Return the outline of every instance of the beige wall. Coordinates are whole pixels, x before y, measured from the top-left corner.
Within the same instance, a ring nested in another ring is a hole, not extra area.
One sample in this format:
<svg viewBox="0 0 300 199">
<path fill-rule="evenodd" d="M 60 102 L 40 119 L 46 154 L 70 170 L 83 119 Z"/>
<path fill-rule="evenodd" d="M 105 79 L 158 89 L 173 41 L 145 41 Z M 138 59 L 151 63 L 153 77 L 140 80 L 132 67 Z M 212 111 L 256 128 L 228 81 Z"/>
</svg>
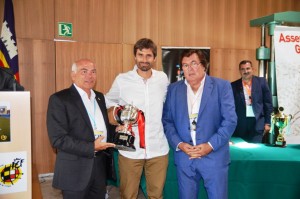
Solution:
<svg viewBox="0 0 300 199">
<path fill-rule="evenodd" d="M 117 73 L 131 69 L 134 63 L 132 52 L 133 45 L 140 37 L 148 37 L 153 39 L 159 47 L 164 46 L 200 46 L 211 47 L 211 75 L 223 78 L 230 81 L 239 78 L 237 67 L 240 60 L 247 59 L 255 60 L 255 50 L 260 44 L 260 28 L 250 28 L 249 21 L 253 19 L 279 12 L 300 10 L 300 2 L 296 0 L 83 0 L 13 0 L 15 15 L 15 25 L 19 52 L 20 76 L 21 82 L 27 90 L 31 91 L 32 101 L 32 139 L 33 161 L 37 167 L 38 173 L 44 173 L 53 172 L 55 154 L 49 144 L 45 122 L 47 106 L 49 95 L 56 91 L 71 85 L 70 72 L 70 67 L 73 61 L 84 56 L 96 61 L 98 81 L 96 89 L 105 93 L 110 87 Z M 57 22 L 73 22 L 73 42 L 55 42 L 54 39 L 64 39 L 57 36 Z M 160 49 L 156 66 L 157 69 L 161 69 L 161 51 Z M 1 16 L 2 22 L 3 4 L 4 0 L 0 0 Z"/>
</svg>

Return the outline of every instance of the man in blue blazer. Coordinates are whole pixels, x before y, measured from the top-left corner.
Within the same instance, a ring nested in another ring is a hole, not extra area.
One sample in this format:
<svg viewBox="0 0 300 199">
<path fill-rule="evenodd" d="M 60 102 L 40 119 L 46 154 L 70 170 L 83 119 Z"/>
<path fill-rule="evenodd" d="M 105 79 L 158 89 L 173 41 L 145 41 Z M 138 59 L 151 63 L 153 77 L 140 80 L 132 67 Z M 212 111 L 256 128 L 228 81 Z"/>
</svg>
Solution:
<svg viewBox="0 0 300 199">
<path fill-rule="evenodd" d="M 239 69 L 241 76 L 241 78 L 233 82 L 232 83 L 232 88 L 234 95 L 236 111 L 238 118 L 238 122 L 237 127 L 233 135 L 234 136 L 243 138 L 245 141 L 255 143 L 261 143 L 263 136 L 264 132 L 270 132 L 271 114 L 273 110 L 272 101 L 272 96 L 265 78 L 259 77 L 253 75 L 253 69 L 252 62 L 248 60 L 242 60 L 239 65 Z"/>
<path fill-rule="evenodd" d="M 53 187 L 61 189 L 64 199 L 104 199 L 106 194 L 106 180 L 113 171 L 112 160 L 113 162 L 111 147 L 116 146 L 112 143 L 109 143 L 112 139 L 106 107 L 104 95 L 102 93 L 92 90 L 96 82 L 96 71 L 95 64 L 91 61 L 87 59 L 82 59 L 75 62 L 72 66 L 72 71 L 71 75 L 73 82 L 71 87 L 55 93 L 49 99 L 47 115 L 47 126 L 49 138 L 52 145 L 57 151 L 53 182 Z"/>
<path fill-rule="evenodd" d="M 205 188 L 207 192 L 209 199 L 227 199 L 228 195 L 228 170 L 230 161 L 229 146 L 229 140 L 236 126 L 237 121 L 232 90 L 229 82 L 224 80 L 208 76 L 206 73 L 207 67 L 207 62 L 203 53 L 199 50 L 184 50 L 180 60 L 184 74 L 185 80 L 174 83 L 169 86 L 166 100 L 163 112 L 163 122 L 165 133 L 170 145 L 175 151 L 174 156 L 177 173 L 180 199 L 196 199 L 198 195 L 200 180 L 203 179 Z"/>
</svg>

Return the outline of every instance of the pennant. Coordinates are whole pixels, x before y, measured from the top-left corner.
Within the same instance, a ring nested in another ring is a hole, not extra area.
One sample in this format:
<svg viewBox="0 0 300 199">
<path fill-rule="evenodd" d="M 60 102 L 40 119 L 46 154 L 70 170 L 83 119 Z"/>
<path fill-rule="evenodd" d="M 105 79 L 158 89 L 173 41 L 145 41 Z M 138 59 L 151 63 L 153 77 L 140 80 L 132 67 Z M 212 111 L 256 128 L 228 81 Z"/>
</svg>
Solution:
<svg viewBox="0 0 300 199">
<path fill-rule="evenodd" d="M 19 82 L 19 75 L 18 58 L 18 54 L 16 37 L 14 23 L 14 18 L 13 5 L 12 0 L 5 0 L 4 13 L 4 15 L 2 27 L 0 41 L 0 67 L 4 67 L 9 68 L 12 70 L 16 80 Z"/>
<path fill-rule="evenodd" d="M 140 148 L 146 148 L 145 137 L 145 117 L 143 111 L 139 110 L 138 113 L 138 125 L 140 140 Z"/>
</svg>

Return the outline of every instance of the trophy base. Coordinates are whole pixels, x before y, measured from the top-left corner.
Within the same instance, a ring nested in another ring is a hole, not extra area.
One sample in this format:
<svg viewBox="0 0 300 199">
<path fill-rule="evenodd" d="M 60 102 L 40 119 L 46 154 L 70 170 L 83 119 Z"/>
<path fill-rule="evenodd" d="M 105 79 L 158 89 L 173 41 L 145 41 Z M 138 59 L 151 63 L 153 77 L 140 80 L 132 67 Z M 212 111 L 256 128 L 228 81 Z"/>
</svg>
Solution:
<svg viewBox="0 0 300 199">
<path fill-rule="evenodd" d="M 128 151 L 134 151 L 132 152 L 136 151 L 135 147 L 133 146 L 129 147 L 121 145 L 116 145 L 115 148 L 119 150 Z"/>
<path fill-rule="evenodd" d="M 118 132 L 115 137 L 115 139 L 114 144 L 116 145 L 115 148 L 119 150 L 130 151 L 136 151 L 136 147 L 135 149 L 134 144 L 135 137 L 126 133 Z"/>
<path fill-rule="evenodd" d="M 286 146 L 286 142 L 282 133 L 279 133 L 279 134 L 275 142 L 275 146 L 280 147 L 285 147 Z"/>
<path fill-rule="evenodd" d="M 276 141 L 275 144 L 276 147 L 286 147 L 286 141 Z"/>
</svg>

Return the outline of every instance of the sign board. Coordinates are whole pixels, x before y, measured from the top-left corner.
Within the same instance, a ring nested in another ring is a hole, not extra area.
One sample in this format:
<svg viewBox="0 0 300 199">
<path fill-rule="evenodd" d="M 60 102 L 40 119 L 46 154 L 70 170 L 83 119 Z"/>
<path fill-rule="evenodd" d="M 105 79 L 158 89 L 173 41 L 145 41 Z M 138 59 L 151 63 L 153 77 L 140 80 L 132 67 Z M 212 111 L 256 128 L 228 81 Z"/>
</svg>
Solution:
<svg viewBox="0 0 300 199">
<path fill-rule="evenodd" d="M 62 22 L 58 22 L 58 36 L 67 37 L 72 37 L 73 35 L 73 28 L 72 23 Z"/>
</svg>

